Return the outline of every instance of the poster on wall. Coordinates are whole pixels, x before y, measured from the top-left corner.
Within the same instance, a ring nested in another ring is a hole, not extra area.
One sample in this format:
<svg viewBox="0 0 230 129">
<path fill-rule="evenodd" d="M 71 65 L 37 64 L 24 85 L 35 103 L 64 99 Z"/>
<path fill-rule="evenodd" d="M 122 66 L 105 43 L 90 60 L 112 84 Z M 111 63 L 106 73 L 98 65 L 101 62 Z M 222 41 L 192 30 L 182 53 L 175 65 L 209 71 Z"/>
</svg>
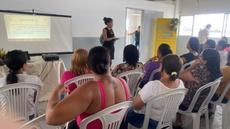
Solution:
<svg viewBox="0 0 230 129">
<path fill-rule="evenodd" d="M 155 37 L 154 54 L 155 55 L 157 55 L 157 50 L 160 44 L 165 43 L 169 45 L 173 53 L 175 53 L 176 49 L 177 30 L 176 29 L 174 30 L 171 29 L 170 25 L 173 19 L 174 18 L 158 18 L 157 21 Z"/>
</svg>

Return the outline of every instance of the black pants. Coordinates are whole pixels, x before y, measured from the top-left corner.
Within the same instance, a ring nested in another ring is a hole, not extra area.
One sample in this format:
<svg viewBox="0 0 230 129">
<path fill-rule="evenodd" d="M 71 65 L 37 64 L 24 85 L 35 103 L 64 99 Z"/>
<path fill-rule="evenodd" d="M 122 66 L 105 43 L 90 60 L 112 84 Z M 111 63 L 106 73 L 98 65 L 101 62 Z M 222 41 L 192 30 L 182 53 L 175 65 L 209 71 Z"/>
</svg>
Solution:
<svg viewBox="0 0 230 129">
<path fill-rule="evenodd" d="M 72 120 L 68 125 L 68 129 L 80 129 L 78 126 L 76 122 L 76 120 Z"/>
</svg>

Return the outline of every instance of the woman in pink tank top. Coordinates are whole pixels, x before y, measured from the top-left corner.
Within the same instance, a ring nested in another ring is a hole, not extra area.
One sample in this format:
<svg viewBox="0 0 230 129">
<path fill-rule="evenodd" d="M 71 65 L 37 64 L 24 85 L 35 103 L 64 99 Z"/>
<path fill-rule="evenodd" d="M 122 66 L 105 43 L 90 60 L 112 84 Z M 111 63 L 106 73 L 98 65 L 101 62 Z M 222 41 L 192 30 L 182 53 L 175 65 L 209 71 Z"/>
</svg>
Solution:
<svg viewBox="0 0 230 129">
<path fill-rule="evenodd" d="M 60 80 L 62 84 L 63 84 L 68 80 L 81 75 L 88 74 L 92 73 L 90 69 L 86 67 L 88 66 L 85 65 L 88 63 L 87 57 L 88 59 L 88 51 L 84 49 L 77 49 L 77 51 L 76 49 L 72 55 L 71 61 L 71 65 L 70 70 L 64 72 L 61 77 L 61 80 Z M 73 83 L 68 85 L 69 93 L 70 94 L 76 87 L 77 89 L 77 87 L 75 83 Z"/>
<path fill-rule="evenodd" d="M 49 102 L 48 101 L 46 112 L 46 122 L 51 125 L 60 125 L 65 123 L 77 117 L 77 122 L 79 126 L 81 121 L 81 120 L 106 108 L 115 104 L 125 101 L 129 101 L 129 90 L 124 80 L 120 78 L 119 79 L 111 76 L 110 71 L 110 67 L 111 61 L 108 50 L 106 48 L 98 46 L 91 49 L 89 53 L 88 60 L 88 66 L 92 71 L 96 81 L 90 81 L 85 83 L 80 87 L 76 89 L 68 96 L 61 101 L 59 98 L 60 94 L 68 92 L 63 84 L 59 84 L 53 92 Z M 95 120 L 88 125 L 86 129 L 102 129 L 102 125 L 100 120 Z"/>
</svg>

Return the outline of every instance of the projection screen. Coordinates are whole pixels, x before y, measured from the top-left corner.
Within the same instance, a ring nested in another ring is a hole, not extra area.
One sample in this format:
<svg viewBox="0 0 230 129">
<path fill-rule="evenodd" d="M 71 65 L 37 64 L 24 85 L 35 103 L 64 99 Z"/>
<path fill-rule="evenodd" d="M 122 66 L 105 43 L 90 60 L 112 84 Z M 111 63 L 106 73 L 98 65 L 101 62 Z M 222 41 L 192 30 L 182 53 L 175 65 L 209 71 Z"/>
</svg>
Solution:
<svg viewBox="0 0 230 129">
<path fill-rule="evenodd" d="M 20 49 L 24 51 L 28 51 L 31 54 L 55 53 L 67 53 L 73 51 L 72 38 L 72 29 L 71 16 L 59 15 L 51 15 L 23 13 L 14 12 L 0 11 L 0 47 L 7 51 L 15 49 Z"/>
</svg>

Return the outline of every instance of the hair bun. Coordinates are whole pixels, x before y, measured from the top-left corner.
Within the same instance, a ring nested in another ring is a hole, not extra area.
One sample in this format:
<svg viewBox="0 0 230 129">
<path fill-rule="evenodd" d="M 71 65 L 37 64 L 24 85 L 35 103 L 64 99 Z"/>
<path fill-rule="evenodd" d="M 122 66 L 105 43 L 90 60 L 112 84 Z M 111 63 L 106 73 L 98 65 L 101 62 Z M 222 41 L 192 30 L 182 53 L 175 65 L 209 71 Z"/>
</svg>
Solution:
<svg viewBox="0 0 230 129">
<path fill-rule="evenodd" d="M 105 73 L 107 70 L 108 69 L 106 65 L 101 63 L 102 64 L 98 64 L 97 67 L 97 69 L 99 73 Z"/>
</svg>

